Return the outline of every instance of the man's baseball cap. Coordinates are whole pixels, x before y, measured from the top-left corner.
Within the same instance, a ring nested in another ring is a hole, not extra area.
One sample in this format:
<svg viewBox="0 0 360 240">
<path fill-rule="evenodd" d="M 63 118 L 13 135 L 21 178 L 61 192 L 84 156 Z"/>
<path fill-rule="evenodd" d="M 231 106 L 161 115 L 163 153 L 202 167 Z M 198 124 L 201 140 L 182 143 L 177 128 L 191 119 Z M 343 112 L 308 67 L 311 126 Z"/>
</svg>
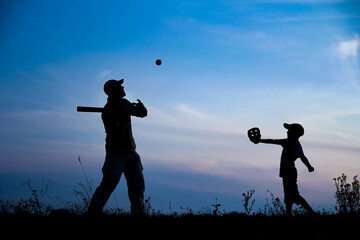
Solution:
<svg viewBox="0 0 360 240">
<path fill-rule="evenodd" d="M 104 92 L 109 96 L 113 94 L 116 90 L 117 89 L 123 84 L 124 80 L 124 79 L 117 80 L 111 79 L 112 80 L 108 80 L 104 85 Z"/>
<path fill-rule="evenodd" d="M 294 132 L 297 133 L 297 134 L 299 137 L 304 135 L 304 129 L 301 124 L 296 123 L 288 124 L 289 123 L 284 123 L 283 125 L 285 128 Z"/>
</svg>

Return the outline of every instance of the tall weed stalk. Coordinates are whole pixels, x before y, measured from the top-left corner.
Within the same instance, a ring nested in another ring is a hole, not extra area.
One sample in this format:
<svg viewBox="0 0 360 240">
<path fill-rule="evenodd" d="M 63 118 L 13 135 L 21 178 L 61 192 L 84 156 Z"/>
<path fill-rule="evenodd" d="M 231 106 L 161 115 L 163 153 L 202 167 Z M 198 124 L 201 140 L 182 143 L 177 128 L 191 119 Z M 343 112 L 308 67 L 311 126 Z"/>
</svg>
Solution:
<svg viewBox="0 0 360 240">
<path fill-rule="evenodd" d="M 80 156 L 78 156 L 78 161 L 80 165 L 86 181 L 85 184 L 80 182 L 81 183 L 77 183 L 77 186 L 78 188 L 75 187 L 73 191 L 75 195 L 81 199 L 84 205 L 84 209 L 86 209 L 89 207 L 92 196 L 94 192 L 94 185 L 92 181 L 89 181 L 88 177 L 84 169 Z"/>
</svg>

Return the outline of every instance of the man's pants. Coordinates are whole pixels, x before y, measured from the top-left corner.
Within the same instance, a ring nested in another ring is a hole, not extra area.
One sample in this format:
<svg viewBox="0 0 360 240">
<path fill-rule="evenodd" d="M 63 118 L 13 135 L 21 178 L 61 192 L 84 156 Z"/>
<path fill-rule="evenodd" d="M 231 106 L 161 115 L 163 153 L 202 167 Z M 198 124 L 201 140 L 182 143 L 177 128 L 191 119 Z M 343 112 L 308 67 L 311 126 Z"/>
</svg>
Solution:
<svg viewBox="0 0 360 240">
<path fill-rule="evenodd" d="M 129 199 L 131 203 L 131 215 L 144 215 L 144 197 L 145 185 L 142 171 L 143 169 L 141 162 L 140 157 L 136 151 L 128 153 L 118 153 L 110 152 L 106 153 L 104 165 L 102 169 L 103 175 L 102 181 L 92 197 L 88 211 L 89 214 L 100 214 L 111 194 L 115 189 L 120 180 L 122 173 L 124 173 L 127 182 Z"/>
</svg>

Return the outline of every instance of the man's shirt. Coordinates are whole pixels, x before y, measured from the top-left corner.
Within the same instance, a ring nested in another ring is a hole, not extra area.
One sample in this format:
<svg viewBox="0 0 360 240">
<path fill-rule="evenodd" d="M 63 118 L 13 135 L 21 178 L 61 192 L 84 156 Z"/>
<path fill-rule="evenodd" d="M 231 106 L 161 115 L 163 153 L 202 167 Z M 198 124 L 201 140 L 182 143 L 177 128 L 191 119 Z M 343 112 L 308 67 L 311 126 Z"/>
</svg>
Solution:
<svg viewBox="0 0 360 240">
<path fill-rule="evenodd" d="M 101 117 L 104 124 L 106 135 L 106 143 L 105 147 L 107 152 L 131 152 L 135 151 L 136 147 L 135 141 L 132 134 L 131 116 L 141 117 L 145 117 L 147 114 L 147 109 L 137 104 L 129 102 L 126 98 L 117 99 L 113 99 L 109 97 L 107 103 L 104 107 Z"/>
</svg>

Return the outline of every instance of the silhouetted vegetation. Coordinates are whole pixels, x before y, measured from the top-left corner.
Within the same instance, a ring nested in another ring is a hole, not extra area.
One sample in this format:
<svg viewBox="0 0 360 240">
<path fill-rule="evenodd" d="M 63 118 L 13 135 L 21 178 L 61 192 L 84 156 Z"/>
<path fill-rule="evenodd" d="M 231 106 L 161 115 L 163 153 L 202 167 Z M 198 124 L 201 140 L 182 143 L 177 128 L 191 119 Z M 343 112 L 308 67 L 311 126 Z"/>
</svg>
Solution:
<svg viewBox="0 0 360 240">
<path fill-rule="evenodd" d="M 349 237 L 354 236 L 360 219 L 359 208 L 359 182 L 356 175 L 351 183 L 347 183 L 345 173 L 341 177 L 334 178 L 336 190 L 335 195 L 337 212 L 318 211 L 316 216 L 311 216 L 301 209 L 295 209 L 292 217 L 286 217 L 284 203 L 268 190 L 270 197 L 263 208 L 254 211 L 254 196 L 255 190 L 248 190 L 242 196 L 242 212 L 226 212 L 216 198 L 214 203 L 210 207 L 199 210 L 194 210 L 188 207 L 180 207 L 181 213 L 174 211 L 169 203 L 169 213 L 164 213 L 153 208 L 150 197 L 145 198 L 145 207 L 146 215 L 142 217 L 133 217 L 130 213 L 120 208 L 107 208 L 101 217 L 93 217 L 85 215 L 90 197 L 89 192 L 93 185 L 88 181 L 84 184 L 78 184 L 74 193 L 77 199 L 73 201 L 61 201 L 55 206 L 51 206 L 44 201 L 44 197 L 56 184 L 45 179 L 39 189 L 34 188 L 30 180 L 23 181 L 30 191 L 29 197 L 18 201 L 0 200 L 0 216 L 4 223 L 3 228 L 6 232 L 12 229 L 21 227 L 24 232 L 31 232 L 39 228 L 59 233 L 59 226 L 63 230 L 62 234 L 69 233 L 73 236 L 77 234 L 82 237 L 87 236 L 93 237 L 94 232 L 111 236 L 118 231 L 135 231 L 138 236 L 193 236 L 222 237 L 226 236 L 257 237 L 275 237 L 286 238 L 290 236 L 303 237 Z M 104 233 L 103 229 L 113 229 Z"/>
<path fill-rule="evenodd" d="M 4 199 L 0 200 L 0 214 L 3 216 L 44 216 L 63 215 L 82 216 L 86 212 L 93 190 L 93 185 L 88 179 L 84 170 L 83 171 L 85 176 L 86 184 L 78 183 L 74 189 L 75 201 L 64 201 L 58 200 L 57 206 L 52 206 L 42 200 L 56 184 L 48 180 L 43 180 L 42 185 L 37 189 L 33 187 L 30 179 L 22 182 L 29 190 L 29 197 L 25 199 L 21 199 L 17 201 L 11 201 Z M 283 203 L 279 197 L 275 197 L 273 193 L 268 190 L 271 199 L 266 199 L 266 203 L 262 209 L 254 210 L 254 205 L 255 201 L 254 196 L 255 190 L 250 189 L 243 194 L 242 207 L 243 211 L 238 213 L 233 212 L 229 213 L 222 209 L 222 205 L 215 198 L 215 203 L 211 205 L 212 209 L 194 210 L 188 207 L 180 207 L 182 214 L 173 210 L 170 202 L 169 207 L 169 213 L 164 213 L 153 208 L 151 202 L 151 197 L 145 198 L 145 206 L 146 216 L 151 217 L 179 217 L 192 215 L 201 216 L 223 217 L 230 215 L 255 216 L 280 217 L 285 215 L 285 208 Z M 326 215 L 330 216 L 345 215 L 360 216 L 360 185 L 357 176 L 353 176 L 353 183 L 347 183 L 347 176 L 343 173 L 341 176 L 333 179 L 335 183 L 336 191 L 334 196 L 336 201 L 335 213 L 323 210 L 316 212 L 320 215 Z M 131 214 L 116 206 L 115 208 L 107 208 L 104 212 L 103 216 L 126 216 Z M 294 216 L 308 215 L 300 208 L 294 210 Z"/>
<path fill-rule="evenodd" d="M 335 208 L 339 213 L 344 214 L 359 214 L 360 212 L 360 186 L 358 178 L 357 180 L 357 175 L 353 177 L 353 181 L 351 184 L 347 182 L 347 177 L 345 174 L 341 174 L 343 175 L 337 178 L 333 178 L 336 188 L 335 199 L 336 197 L 336 204 Z"/>
</svg>

